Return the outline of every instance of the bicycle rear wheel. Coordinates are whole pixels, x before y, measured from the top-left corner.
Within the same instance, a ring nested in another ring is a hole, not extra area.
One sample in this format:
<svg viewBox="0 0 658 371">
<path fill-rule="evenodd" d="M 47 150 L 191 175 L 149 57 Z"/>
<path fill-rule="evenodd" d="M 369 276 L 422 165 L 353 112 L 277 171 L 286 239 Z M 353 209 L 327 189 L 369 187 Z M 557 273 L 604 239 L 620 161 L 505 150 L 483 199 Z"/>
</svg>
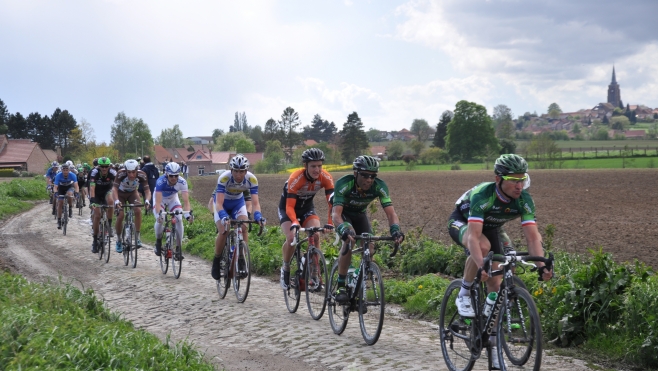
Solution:
<svg viewBox="0 0 658 371">
<path fill-rule="evenodd" d="M 63 235 L 66 235 L 67 226 L 68 222 L 68 209 L 67 200 L 65 200 L 64 203 L 63 207 L 62 220 L 62 225 Z"/>
<path fill-rule="evenodd" d="M 332 268 L 329 282 L 330 286 L 327 296 L 327 302 L 330 324 L 334 333 L 340 335 L 345 330 L 349 317 L 349 305 L 341 305 L 336 302 L 335 299 L 337 289 L 338 277 L 338 261 L 337 259 Z"/>
<path fill-rule="evenodd" d="M 327 270 L 325 258 L 321 250 L 314 247 L 310 247 L 306 257 L 307 267 L 305 274 L 306 294 L 307 307 L 311 316 L 314 320 L 318 320 L 323 316 L 326 306 Z"/>
<path fill-rule="evenodd" d="M 472 369 L 476 360 L 471 351 L 471 336 L 474 329 L 474 323 L 472 319 L 465 319 L 459 315 L 456 304 L 456 299 L 461 288 L 462 280 L 458 279 L 452 281 L 447 288 L 442 301 L 439 322 L 439 332 L 443 357 L 449 370 L 454 371 L 468 371 Z"/>
<path fill-rule="evenodd" d="M 379 268 L 374 262 L 370 262 L 368 271 L 363 273 L 364 282 L 359 291 L 359 322 L 363 338 L 368 345 L 373 345 L 377 342 L 382 330 L 383 326 L 385 307 L 384 285 Z"/>
<path fill-rule="evenodd" d="M 290 263 L 290 281 L 287 289 L 283 289 L 283 294 L 287 309 L 291 313 L 295 313 L 297 310 L 300 302 L 301 292 L 300 288 L 299 257 L 300 250 L 296 249 L 294 254 Z"/>
<path fill-rule="evenodd" d="M 106 221 L 104 224 L 105 224 L 105 236 L 104 234 L 103 238 L 105 241 L 104 246 L 105 262 L 107 263 L 109 262 L 111 246 L 110 231 L 111 226 L 110 228 L 109 222 Z"/>
<path fill-rule="evenodd" d="M 132 241 L 132 229 L 131 225 L 127 223 L 124 227 L 124 232 L 122 238 L 122 250 L 123 248 L 122 254 L 125 267 L 130 263 L 130 252 Z"/>
<path fill-rule="evenodd" d="M 229 266 L 230 268 L 229 253 L 230 247 L 228 243 L 223 250 L 221 257 L 220 268 L 220 279 L 216 281 L 218 294 L 221 299 L 225 298 L 227 292 L 230 285 L 231 280 L 229 278 Z"/>
<path fill-rule="evenodd" d="M 99 234 L 97 237 L 97 249 L 99 257 L 99 261 L 103 259 L 104 251 L 105 237 L 104 239 L 105 233 L 105 225 L 102 220 L 101 220 L 99 224 Z"/>
<path fill-rule="evenodd" d="M 518 369 L 525 369 L 540 370 L 542 355 L 542 330 L 538 312 L 534 301 L 528 291 L 518 286 L 509 291 L 503 303 L 505 310 L 502 314 L 502 320 L 498 322 L 497 337 L 498 344 L 503 344 L 498 347 L 499 359 L 508 358 L 507 369 L 511 370 Z"/>
<path fill-rule="evenodd" d="M 180 276 L 182 268 L 182 253 L 180 244 L 178 243 L 178 239 L 174 233 L 172 233 L 170 243 L 172 253 L 171 262 L 174 276 L 177 280 Z"/>
<path fill-rule="evenodd" d="M 131 234 L 129 242 L 130 246 L 129 255 L 130 253 L 130 259 L 132 266 L 132 268 L 136 268 L 138 256 L 137 238 L 137 234 L 135 231 L 135 227 L 134 223 L 131 223 Z"/>
<path fill-rule="evenodd" d="M 238 246 L 234 254 L 238 254 L 234 258 L 235 262 L 233 278 L 233 285 L 235 294 L 238 302 L 243 303 L 247 298 L 249 291 L 251 275 L 250 270 L 251 263 L 249 249 L 245 241 L 240 241 Z"/>
<path fill-rule="evenodd" d="M 171 238 L 167 238 L 164 244 L 164 246 L 162 246 L 161 253 L 160 257 L 159 257 L 162 274 L 166 274 L 168 270 L 169 264 L 169 260 L 168 256 L 170 249 L 170 242 Z M 172 230 L 170 234 L 170 236 L 174 234 L 174 230 Z"/>
</svg>

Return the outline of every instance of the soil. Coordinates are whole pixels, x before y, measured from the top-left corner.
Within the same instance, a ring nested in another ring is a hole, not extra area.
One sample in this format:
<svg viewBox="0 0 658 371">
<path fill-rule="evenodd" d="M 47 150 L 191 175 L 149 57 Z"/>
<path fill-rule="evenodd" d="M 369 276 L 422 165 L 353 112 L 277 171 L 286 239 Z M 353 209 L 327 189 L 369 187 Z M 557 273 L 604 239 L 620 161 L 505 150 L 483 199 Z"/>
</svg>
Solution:
<svg viewBox="0 0 658 371">
<path fill-rule="evenodd" d="M 70 221 L 66 237 L 57 230 L 47 202 L 38 205 L 29 211 L 6 220 L 0 227 L 0 263 L 32 281 L 62 282 L 93 289 L 111 310 L 119 313 L 137 327 L 150 332 L 164 340 L 170 335 L 172 341 L 190 340 L 218 369 L 235 370 L 399 370 L 446 370 L 441 355 L 437 327 L 433 324 L 398 316 L 399 308 L 388 304 L 382 335 L 375 346 L 366 346 L 359 330 L 357 316 L 351 316 L 345 332 L 339 336 L 332 333 L 326 313 L 318 322 L 310 319 L 303 301 L 296 313 L 290 314 L 286 309 L 278 282 L 253 276 L 249 295 L 245 303 L 239 304 L 230 291 L 225 299 L 219 299 L 214 281 L 210 275 L 210 263 L 194 256 L 185 256 L 180 279 L 174 279 L 171 273 L 163 275 L 150 245 L 139 251 L 137 268 L 124 266 L 121 255 L 112 251 L 109 263 L 99 260 L 97 254 L 90 253 L 91 237 L 88 217 L 74 216 Z M 588 363 L 578 359 L 556 356 L 545 352 L 542 366 L 543 370 L 589 370 Z M 272 213 L 270 195 L 267 191 L 262 194 L 267 202 L 266 214 Z M 261 184 L 282 184 L 279 179 L 262 177 Z M 475 370 L 486 369 L 487 359 L 483 357 L 476 363 Z"/>
<path fill-rule="evenodd" d="M 529 191 L 536 204 L 536 215 L 539 228 L 546 241 L 545 227 L 551 224 L 555 227 L 552 248 L 588 255 L 588 249 L 601 249 L 612 254 L 615 260 L 621 262 L 638 260 L 658 269 L 658 220 L 653 213 L 656 206 L 658 171 L 651 169 L 618 169 L 614 170 L 535 170 L 531 172 L 531 186 Z M 426 234 L 447 244 L 453 243 L 447 232 L 447 222 L 456 201 L 464 192 L 481 182 L 495 180 L 491 171 L 439 171 L 433 172 L 384 172 L 379 175 L 387 184 L 403 230 L 408 233 L 417 228 Z M 259 196 L 263 214 L 270 224 L 278 224 L 277 210 L 283 184 L 289 175 L 257 175 L 259 182 Z M 216 184 L 216 177 L 199 177 L 194 180 L 195 197 L 205 205 Z M 514 240 L 524 245 L 520 222 L 514 221 L 506 224 L 505 228 Z M 317 212 L 322 221 L 326 220 L 327 206 L 323 196 L 317 195 L 315 202 Z M 372 218 L 385 223 L 385 213 L 378 207 Z M 334 181 L 346 173 L 335 173 Z"/>
</svg>

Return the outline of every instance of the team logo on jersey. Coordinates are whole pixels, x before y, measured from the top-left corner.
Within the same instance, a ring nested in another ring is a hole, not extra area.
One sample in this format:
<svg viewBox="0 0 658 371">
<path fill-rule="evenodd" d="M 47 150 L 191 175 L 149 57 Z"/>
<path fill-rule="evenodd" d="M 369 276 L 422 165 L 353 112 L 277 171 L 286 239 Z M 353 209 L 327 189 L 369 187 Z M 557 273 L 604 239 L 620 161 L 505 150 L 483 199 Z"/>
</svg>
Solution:
<svg viewBox="0 0 658 371">
<path fill-rule="evenodd" d="M 526 202 L 524 205 L 524 209 L 529 213 L 530 213 L 534 212 L 532 210 Z"/>
<path fill-rule="evenodd" d="M 503 211 L 506 213 L 510 213 L 511 211 L 511 209 L 509 208 L 507 208 Z"/>
</svg>

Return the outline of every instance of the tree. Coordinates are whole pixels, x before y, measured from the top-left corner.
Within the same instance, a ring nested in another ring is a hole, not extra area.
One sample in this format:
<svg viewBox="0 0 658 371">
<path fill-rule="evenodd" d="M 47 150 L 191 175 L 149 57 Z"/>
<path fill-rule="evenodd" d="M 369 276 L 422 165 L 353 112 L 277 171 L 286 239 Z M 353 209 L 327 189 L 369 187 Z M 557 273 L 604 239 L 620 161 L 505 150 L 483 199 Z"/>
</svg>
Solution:
<svg viewBox="0 0 658 371">
<path fill-rule="evenodd" d="M 499 154 L 504 154 L 515 153 L 516 151 L 516 143 L 511 139 L 500 139 L 499 142 L 500 146 L 500 150 Z"/>
<path fill-rule="evenodd" d="M 181 148 L 184 144 L 183 134 L 177 123 L 172 129 L 167 128 L 162 130 L 160 135 L 157 140 L 158 144 L 166 148 Z"/>
<path fill-rule="evenodd" d="M 409 146 L 412 150 L 415 155 L 418 157 L 425 147 L 425 143 L 423 141 L 417 140 L 412 140 L 409 144 Z"/>
<path fill-rule="evenodd" d="M 494 123 L 494 127 L 497 133 L 497 137 L 500 139 L 510 139 L 514 135 L 514 131 L 513 114 L 510 108 L 502 104 L 498 104 L 494 109 L 492 118 Z"/>
<path fill-rule="evenodd" d="M 401 158 L 401 157 L 404 152 L 405 146 L 403 142 L 399 140 L 394 140 L 396 141 L 391 141 L 387 147 L 386 152 L 389 159 L 394 160 Z"/>
<path fill-rule="evenodd" d="M 224 131 L 220 129 L 214 129 L 212 133 L 213 143 L 216 144 L 218 143 L 218 138 L 223 135 L 224 135 Z"/>
<path fill-rule="evenodd" d="M 435 131 L 429 125 L 426 120 L 422 119 L 415 119 L 411 126 L 410 132 L 416 136 L 419 141 L 423 143 L 428 140 L 430 136 Z"/>
<path fill-rule="evenodd" d="M 9 118 L 10 115 L 7 107 L 5 103 L 0 99 L 0 126 L 6 126 L 8 122 Z"/>
<path fill-rule="evenodd" d="M 380 140 L 381 138 L 381 131 L 378 130 L 374 128 L 370 128 L 366 133 L 366 135 L 368 139 L 369 142 L 375 142 Z"/>
<path fill-rule="evenodd" d="M 279 126 L 278 122 L 271 117 L 266 123 L 264 129 L 263 136 L 265 141 L 278 140 L 280 143 L 284 136 L 283 132 Z"/>
<path fill-rule="evenodd" d="M 443 150 L 437 147 L 433 147 L 435 148 L 430 148 L 422 152 L 419 157 L 422 164 L 437 164 L 441 163 L 444 152 Z"/>
<path fill-rule="evenodd" d="M 84 142 L 85 150 L 88 150 L 88 147 L 90 142 L 95 140 L 94 130 L 90 123 L 84 118 L 81 118 L 79 124 L 78 123 L 78 128 L 80 131 L 83 142 Z"/>
<path fill-rule="evenodd" d="M 575 123 L 572 128 L 572 133 L 575 134 L 580 134 L 581 132 L 581 126 L 577 123 Z"/>
<path fill-rule="evenodd" d="M 551 103 L 548 108 L 548 109 L 547 113 L 549 117 L 554 119 L 558 117 L 562 113 L 562 109 L 560 107 L 557 103 Z"/>
<path fill-rule="evenodd" d="M 282 146 L 280 142 L 276 140 L 266 142 L 266 149 L 264 155 L 264 159 L 255 165 L 255 171 L 258 173 L 276 173 L 284 168 L 283 162 L 285 155 Z"/>
<path fill-rule="evenodd" d="M 486 108 L 476 103 L 463 100 L 457 103 L 454 113 L 454 116 L 447 128 L 446 143 L 446 148 L 451 157 L 455 159 L 469 160 L 484 156 L 492 152 L 498 152 L 499 146 L 490 118 L 486 111 Z"/>
<path fill-rule="evenodd" d="M 629 128 L 630 126 L 630 120 L 625 116 L 615 116 L 610 119 L 610 127 L 615 130 L 625 130 Z"/>
<path fill-rule="evenodd" d="M 248 153 L 255 152 L 255 148 L 253 141 L 246 136 L 244 132 L 238 131 L 240 132 L 230 132 L 220 137 L 218 142 L 216 146 L 216 150 L 221 151 L 229 151 L 233 150 L 239 153 L 244 153 L 238 149 L 238 142 L 244 141 L 240 144 L 240 148 L 247 148 L 251 149 L 253 146 L 254 150 L 247 152 Z"/>
<path fill-rule="evenodd" d="M 298 113 L 291 107 L 287 107 L 283 112 L 281 116 L 281 119 L 278 124 L 281 131 L 283 135 L 283 139 L 280 143 L 287 149 L 286 153 L 289 161 L 292 154 L 292 147 L 298 144 L 302 141 L 302 136 L 295 129 L 301 124 Z"/>
<path fill-rule="evenodd" d="M 447 134 L 447 128 L 449 123 L 452 119 L 454 115 L 452 111 L 447 110 L 442 113 L 439 122 L 436 127 L 436 131 L 433 142 L 432 146 L 439 148 L 445 148 L 445 137 Z"/>
<path fill-rule="evenodd" d="M 350 163 L 358 156 L 363 154 L 368 147 L 368 140 L 364 130 L 364 125 L 356 112 L 354 112 L 349 115 L 340 133 L 341 141 L 341 150 L 343 159 L 346 163 Z"/>
<path fill-rule="evenodd" d="M 7 122 L 8 130 L 8 134 L 9 138 L 16 139 L 28 139 L 28 131 L 27 122 L 23 115 L 19 112 L 14 113 L 16 114 L 11 114 Z"/>
<path fill-rule="evenodd" d="M 129 151 L 130 139 L 132 139 L 133 123 L 131 119 L 123 112 L 119 112 L 115 118 L 114 123 L 111 127 L 111 145 L 116 148 L 119 153 L 119 156 L 122 157 Z"/>
<path fill-rule="evenodd" d="M 265 150 L 264 134 L 260 125 L 257 125 L 253 128 L 252 128 L 249 134 L 250 139 L 252 139 L 256 148 L 256 152 L 261 152 Z"/>
<path fill-rule="evenodd" d="M 248 135 L 250 131 L 250 128 L 247 122 L 246 113 L 244 112 L 240 114 L 239 112 L 235 112 L 234 124 L 229 128 L 229 132 L 236 132 L 240 131 L 243 132 Z"/>
<path fill-rule="evenodd" d="M 543 133 L 533 138 L 526 150 L 526 159 L 529 160 L 535 159 L 537 162 L 537 168 L 543 169 L 556 168 L 560 164 L 561 156 L 561 152 L 554 140 L 553 141 L 547 133 Z"/>
</svg>

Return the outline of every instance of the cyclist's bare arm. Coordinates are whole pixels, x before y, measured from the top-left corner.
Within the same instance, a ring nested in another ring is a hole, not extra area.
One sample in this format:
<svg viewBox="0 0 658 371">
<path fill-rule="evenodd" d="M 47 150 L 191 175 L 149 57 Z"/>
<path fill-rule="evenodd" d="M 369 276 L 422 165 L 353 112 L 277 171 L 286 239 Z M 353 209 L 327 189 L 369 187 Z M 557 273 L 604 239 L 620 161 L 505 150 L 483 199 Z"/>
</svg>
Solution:
<svg viewBox="0 0 658 371">
<path fill-rule="evenodd" d="M 154 205 L 156 212 L 156 214 L 158 214 L 163 210 L 161 205 L 162 201 L 162 194 L 163 193 L 155 191 L 155 205 Z"/>
<path fill-rule="evenodd" d="M 332 219 L 336 226 L 337 227 L 344 222 L 344 221 L 342 217 L 343 206 L 341 205 L 337 205 L 332 207 Z M 349 239 L 352 244 L 355 240 L 352 236 L 348 236 Z"/>
<path fill-rule="evenodd" d="M 543 256 L 544 254 L 542 243 L 542 238 L 539 232 L 536 224 L 530 224 L 523 226 L 523 232 L 525 236 L 528 247 L 528 251 L 530 255 L 539 256 Z M 552 277 L 552 272 L 547 271 L 543 273 L 542 278 L 545 280 L 550 280 Z M 536 262 L 537 267 L 541 267 L 545 265 L 543 262 Z"/>
<path fill-rule="evenodd" d="M 256 211 L 261 212 L 261 211 L 258 194 L 253 194 L 251 195 L 252 199 L 252 207 L 254 214 Z"/>
<path fill-rule="evenodd" d="M 388 206 L 383 209 L 387 217 L 389 223 L 389 227 L 395 224 L 399 224 L 399 219 L 395 211 L 393 206 Z M 401 242 L 401 238 L 400 238 L 395 242 L 400 243 Z"/>
</svg>

